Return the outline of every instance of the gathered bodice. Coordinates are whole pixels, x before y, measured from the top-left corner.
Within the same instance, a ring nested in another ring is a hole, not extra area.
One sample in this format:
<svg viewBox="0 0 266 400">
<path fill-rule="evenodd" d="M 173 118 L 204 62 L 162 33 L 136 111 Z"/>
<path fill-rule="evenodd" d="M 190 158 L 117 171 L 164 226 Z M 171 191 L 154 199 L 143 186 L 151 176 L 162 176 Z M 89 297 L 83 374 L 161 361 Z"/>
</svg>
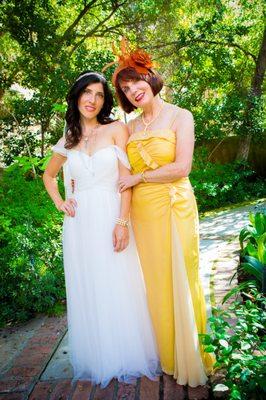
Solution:
<svg viewBox="0 0 266 400">
<path fill-rule="evenodd" d="M 132 133 L 127 144 L 127 151 L 128 157 L 132 170 L 133 174 L 148 170 L 154 170 L 161 167 L 166 164 L 174 162 L 176 157 L 176 136 L 174 131 L 170 129 L 156 129 L 158 130 L 140 131 Z M 150 203 L 153 202 L 160 206 L 156 213 L 164 213 L 169 204 L 173 207 L 178 207 L 179 211 L 184 210 L 186 216 L 186 212 L 188 197 L 194 203 L 193 189 L 188 177 L 182 177 L 172 182 L 164 183 L 140 183 L 134 187 L 132 201 L 132 209 L 134 214 L 136 208 L 141 207 L 144 209 L 147 216 L 150 208 Z"/>
<path fill-rule="evenodd" d="M 93 187 L 106 190 L 118 192 L 118 186 L 117 186 L 119 177 L 118 160 L 120 160 L 126 167 L 130 169 L 130 166 L 125 152 L 119 147 L 115 145 L 108 145 L 97 150 L 91 155 L 89 155 L 83 151 L 76 149 L 67 150 L 64 146 L 64 142 L 61 138 L 58 143 L 53 147 L 53 151 L 67 157 L 67 161 L 65 163 L 63 168 L 64 174 L 64 182 L 66 190 L 68 196 L 74 192 L 89 189 Z"/>
<path fill-rule="evenodd" d="M 175 160 L 176 148 L 176 139 L 175 132 L 170 129 L 158 129 L 156 130 L 140 131 L 132 133 L 127 144 L 127 152 L 133 173 L 138 173 L 145 170 L 158 168 Z"/>
</svg>

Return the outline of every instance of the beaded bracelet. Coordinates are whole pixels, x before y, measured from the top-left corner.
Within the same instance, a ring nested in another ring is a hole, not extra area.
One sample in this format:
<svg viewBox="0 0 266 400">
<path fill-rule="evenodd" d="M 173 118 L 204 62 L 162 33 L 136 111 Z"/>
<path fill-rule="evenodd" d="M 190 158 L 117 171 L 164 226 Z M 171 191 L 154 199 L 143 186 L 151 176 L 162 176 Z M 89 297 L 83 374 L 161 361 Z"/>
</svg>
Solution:
<svg viewBox="0 0 266 400">
<path fill-rule="evenodd" d="M 145 174 L 145 171 L 142 171 L 140 175 L 141 175 L 141 178 L 144 183 L 147 183 L 147 180 L 144 174 Z"/>
<path fill-rule="evenodd" d="M 126 227 L 130 226 L 129 225 L 129 221 L 127 220 L 122 219 L 120 218 L 116 218 L 116 224 Z"/>
</svg>

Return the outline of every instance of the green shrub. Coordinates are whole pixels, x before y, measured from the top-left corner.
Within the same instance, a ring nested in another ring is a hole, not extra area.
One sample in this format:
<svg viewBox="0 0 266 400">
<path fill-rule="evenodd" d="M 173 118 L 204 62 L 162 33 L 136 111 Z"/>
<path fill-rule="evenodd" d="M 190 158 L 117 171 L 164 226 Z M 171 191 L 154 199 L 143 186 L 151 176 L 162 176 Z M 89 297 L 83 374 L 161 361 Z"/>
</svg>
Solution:
<svg viewBox="0 0 266 400">
<path fill-rule="evenodd" d="M 61 233 L 62 215 L 58 213 L 45 191 L 41 177 L 32 178 L 30 167 L 24 169 L 15 164 L 4 172 L 1 178 L 0 195 L 1 210 L 0 223 L 0 246 L 1 250 L 0 257 L 0 325 L 10 321 L 24 321 L 38 312 L 49 311 L 65 297 L 64 278 L 61 244 Z"/>
<path fill-rule="evenodd" d="M 201 212 L 217 208 L 236 203 L 265 197 L 266 195 L 266 184 L 264 180 L 256 175 L 256 174 L 247 163 L 239 162 L 224 164 L 215 164 L 207 161 L 206 157 L 196 154 L 196 157 L 192 171 L 190 175 L 191 182 L 195 192 L 199 209 Z"/>
<path fill-rule="evenodd" d="M 266 372 L 266 360 L 265 353 L 266 349 L 265 332 L 266 315 L 265 311 L 266 301 L 262 294 L 258 292 L 254 285 L 255 284 L 249 283 L 249 290 L 252 300 L 248 300 L 244 303 L 235 300 L 226 310 L 219 308 L 213 309 L 214 315 L 209 319 L 210 325 L 210 332 L 207 334 L 200 335 L 202 343 L 205 345 L 205 352 L 214 352 L 216 356 L 216 363 L 214 367 L 222 372 L 224 376 L 222 386 L 230 389 L 229 399 L 250 400 L 259 400 L 265 398 L 266 386 L 265 374 Z"/>
<path fill-rule="evenodd" d="M 265 295 L 266 291 L 266 213 L 255 213 L 257 214 L 250 213 L 249 218 L 250 224 L 241 230 L 239 238 L 241 248 L 240 255 L 240 263 L 237 270 L 238 276 L 238 280 L 240 283 L 244 281 L 252 278 L 255 282 L 259 290 L 261 290 Z"/>
</svg>

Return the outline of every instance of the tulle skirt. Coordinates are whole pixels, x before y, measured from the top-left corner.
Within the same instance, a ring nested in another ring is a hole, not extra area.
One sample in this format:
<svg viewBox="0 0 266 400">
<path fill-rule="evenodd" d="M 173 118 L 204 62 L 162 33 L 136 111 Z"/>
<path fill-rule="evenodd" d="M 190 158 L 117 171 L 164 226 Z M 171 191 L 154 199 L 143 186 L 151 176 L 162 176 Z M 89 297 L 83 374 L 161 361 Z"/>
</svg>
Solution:
<svg viewBox="0 0 266 400">
<path fill-rule="evenodd" d="M 144 282 L 132 232 L 130 232 L 130 244 L 124 251 L 118 253 L 113 251 L 112 234 L 115 224 L 115 219 L 119 216 L 120 196 L 117 192 L 95 187 L 78 192 L 74 196 L 77 202 L 76 214 L 74 218 L 65 216 L 63 231 L 64 266 L 67 297 L 67 308 L 69 335 L 70 361 L 73 367 L 74 376 L 73 381 L 80 379 L 87 380 L 105 387 L 113 377 L 120 381 L 131 383 L 135 378 L 144 375 L 151 379 L 156 379 L 160 371 L 156 344 L 147 305 Z"/>
</svg>

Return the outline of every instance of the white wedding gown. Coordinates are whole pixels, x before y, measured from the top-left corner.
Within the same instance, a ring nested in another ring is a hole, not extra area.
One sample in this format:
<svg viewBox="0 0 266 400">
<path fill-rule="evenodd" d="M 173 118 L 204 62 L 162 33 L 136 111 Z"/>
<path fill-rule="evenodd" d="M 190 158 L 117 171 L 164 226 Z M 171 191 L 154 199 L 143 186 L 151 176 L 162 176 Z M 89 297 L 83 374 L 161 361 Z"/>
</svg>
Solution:
<svg viewBox="0 0 266 400">
<path fill-rule="evenodd" d="M 98 150 L 91 156 L 80 150 L 68 150 L 64 148 L 65 139 L 61 138 L 57 144 L 53 147 L 53 151 L 67 157 L 64 167 L 64 178 L 67 196 L 77 199 L 76 217 L 65 216 L 63 228 L 63 245 L 65 280 L 66 284 L 70 358 L 74 374 L 72 382 L 79 379 L 91 381 L 104 387 L 114 378 L 129 383 L 137 377 L 144 375 L 154 380 L 160 371 L 155 339 L 148 310 L 143 279 L 132 231 L 128 247 L 123 252 L 115 252 L 112 243 L 112 234 L 120 209 L 120 195 L 118 191 L 118 160 L 130 169 L 126 154 L 117 145 L 110 145 Z M 74 179 L 74 193 L 72 193 L 71 179 Z"/>
</svg>

